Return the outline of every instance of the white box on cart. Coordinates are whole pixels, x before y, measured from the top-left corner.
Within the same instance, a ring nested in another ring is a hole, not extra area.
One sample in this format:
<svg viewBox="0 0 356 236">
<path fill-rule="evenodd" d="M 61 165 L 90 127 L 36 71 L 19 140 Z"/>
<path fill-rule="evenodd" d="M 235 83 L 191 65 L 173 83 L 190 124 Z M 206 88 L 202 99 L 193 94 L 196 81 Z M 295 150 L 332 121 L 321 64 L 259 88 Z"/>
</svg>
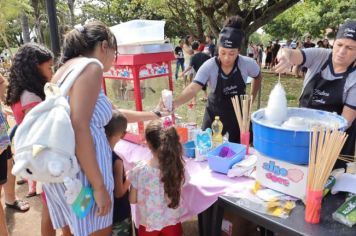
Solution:
<svg viewBox="0 0 356 236">
<path fill-rule="evenodd" d="M 306 195 L 307 180 L 308 166 L 304 165 L 298 165 L 267 157 L 256 151 L 255 155 L 257 156 L 256 173 L 256 180 L 264 186 L 269 188 L 294 197 L 301 199 L 305 199 Z"/>
</svg>

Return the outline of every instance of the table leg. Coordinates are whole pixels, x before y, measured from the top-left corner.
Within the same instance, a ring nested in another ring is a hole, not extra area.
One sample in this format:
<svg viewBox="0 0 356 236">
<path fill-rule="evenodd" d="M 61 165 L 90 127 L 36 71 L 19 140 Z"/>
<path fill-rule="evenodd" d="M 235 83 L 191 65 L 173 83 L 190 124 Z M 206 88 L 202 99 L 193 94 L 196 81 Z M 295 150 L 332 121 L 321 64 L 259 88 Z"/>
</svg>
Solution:
<svg viewBox="0 0 356 236">
<path fill-rule="evenodd" d="M 224 212 L 224 208 L 219 204 L 219 200 L 212 206 L 214 206 L 213 211 L 212 221 L 211 228 L 212 232 L 211 232 L 213 236 L 216 236 L 221 235 L 221 229 Z"/>
<path fill-rule="evenodd" d="M 199 214 L 198 215 L 199 236 L 214 236 L 211 231 L 213 220 L 214 204 L 203 212 Z"/>
<path fill-rule="evenodd" d="M 260 227 L 260 235 L 263 236 L 272 236 L 275 234 L 273 232 L 265 228 L 260 226 L 259 229 Z"/>
</svg>

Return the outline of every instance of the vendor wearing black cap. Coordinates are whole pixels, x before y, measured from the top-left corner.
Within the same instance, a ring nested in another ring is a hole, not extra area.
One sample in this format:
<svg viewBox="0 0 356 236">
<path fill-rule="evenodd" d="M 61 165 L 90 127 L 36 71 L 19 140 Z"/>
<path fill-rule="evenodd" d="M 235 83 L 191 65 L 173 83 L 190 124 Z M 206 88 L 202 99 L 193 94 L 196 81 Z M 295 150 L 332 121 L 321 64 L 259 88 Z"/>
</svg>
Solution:
<svg viewBox="0 0 356 236">
<path fill-rule="evenodd" d="M 240 17 L 235 16 L 228 19 L 224 27 L 221 31 L 219 36 L 218 55 L 206 61 L 199 69 L 192 83 L 186 87 L 180 96 L 174 100 L 174 107 L 176 108 L 192 99 L 202 88 L 207 83 L 210 91 L 202 125 L 203 130 L 210 128 L 215 116 L 219 116 L 223 124 L 223 134 L 229 132 L 229 141 L 238 143 L 240 140 L 240 133 L 238 123 L 234 111 L 232 103 L 230 98 L 236 95 L 241 95 L 245 94 L 246 87 L 246 83 L 248 76 L 253 77 L 251 93 L 255 99 L 258 90 L 260 89 L 262 78 L 260 68 L 254 59 L 245 56 L 239 55 L 241 46 L 245 35 L 241 28 L 242 22 Z"/>
<path fill-rule="evenodd" d="M 341 115 L 347 120 L 350 127 L 348 130 L 349 137 L 345 145 L 342 153 L 348 155 L 354 155 L 355 145 L 355 131 L 356 127 L 355 123 L 356 111 L 356 21 L 352 20 L 341 25 L 338 32 L 332 49 L 318 48 L 310 48 L 302 50 L 294 50 L 283 48 L 280 56 L 278 65 L 276 67 L 276 72 L 281 73 L 289 69 L 291 65 L 302 65 L 309 69 L 305 77 L 302 93 L 300 99 L 300 106 L 328 111 L 332 112 L 336 112 Z"/>
</svg>

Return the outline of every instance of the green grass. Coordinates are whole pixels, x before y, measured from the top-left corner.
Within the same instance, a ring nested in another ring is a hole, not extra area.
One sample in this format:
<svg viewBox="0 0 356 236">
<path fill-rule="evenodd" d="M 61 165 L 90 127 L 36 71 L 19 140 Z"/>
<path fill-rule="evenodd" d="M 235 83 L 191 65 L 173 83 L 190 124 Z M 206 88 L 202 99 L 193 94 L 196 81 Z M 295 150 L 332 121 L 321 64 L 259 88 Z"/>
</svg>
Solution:
<svg viewBox="0 0 356 236">
<path fill-rule="evenodd" d="M 162 77 L 160 78 L 150 79 L 141 81 L 141 87 L 146 87 L 145 92 L 145 96 L 143 100 L 143 110 L 151 110 L 156 107 L 163 89 L 168 88 L 168 77 Z M 281 78 L 281 83 L 286 91 L 289 108 L 298 106 L 298 101 L 302 87 L 303 79 L 294 77 L 294 76 L 283 75 Z M 119 97 L 117 93 L 115 95 L 114 91 L 118 91 L 120 87 L 120 82 L 112 80 L 106 80 L 107 89 L 108 95 L 114 105 L 120 108 L 135 109 L 135 105 L 134 101 L 124 99 Z M 268 96 L 278 80 L 278 76 L 276 74 L 268 73 L 263 73 L 263 77 L 261 97 L 261 108 L 266 107 L 268 100 Z M 202 121 L 206 103 L 200 100 L 203 96 L 203 92 L 199 92 L 197 96 L 196 114 L 198 126 Z M 184 83 L 182 79 L 177 80 L 179 81 L 174 81 L 174 96 L 178 96 L 182 92 Z M 187 121 L 187 105 L 183 105 L 177 109 L 176 113 L 181 117 L 183 121 Z M 255 103 L 253 110 L 257 110 L 257 103 Z M 247 93 L 249 93 L 250 85 L 247 88 Z M 175 70 L 175 66 L 173 62 L 173 73 Z M 153 89 L 155 93 L 148 89 L 149 87 Z"/>
</svg>

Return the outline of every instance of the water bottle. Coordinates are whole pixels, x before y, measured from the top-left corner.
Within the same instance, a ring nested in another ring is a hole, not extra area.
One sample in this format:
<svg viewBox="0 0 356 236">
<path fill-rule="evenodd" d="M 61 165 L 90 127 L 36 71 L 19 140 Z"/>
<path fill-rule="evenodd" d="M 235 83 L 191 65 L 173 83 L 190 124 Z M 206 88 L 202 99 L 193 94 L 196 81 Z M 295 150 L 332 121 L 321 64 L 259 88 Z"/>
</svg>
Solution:
<svg viewBox="0 0 356 236">
<path fill-rule="evenodd" d="M 213 146 L 214 148 L 218 146 L 223 143 L 223 138 L 222 134 L 223 126 L 222 121 L 221 123 L 220 118 L 219 116 L 215 116 L 215 119 L 213 123 L 212 124 L 212 131 L 213 133 L 212 138 Z"/>
</svg>

